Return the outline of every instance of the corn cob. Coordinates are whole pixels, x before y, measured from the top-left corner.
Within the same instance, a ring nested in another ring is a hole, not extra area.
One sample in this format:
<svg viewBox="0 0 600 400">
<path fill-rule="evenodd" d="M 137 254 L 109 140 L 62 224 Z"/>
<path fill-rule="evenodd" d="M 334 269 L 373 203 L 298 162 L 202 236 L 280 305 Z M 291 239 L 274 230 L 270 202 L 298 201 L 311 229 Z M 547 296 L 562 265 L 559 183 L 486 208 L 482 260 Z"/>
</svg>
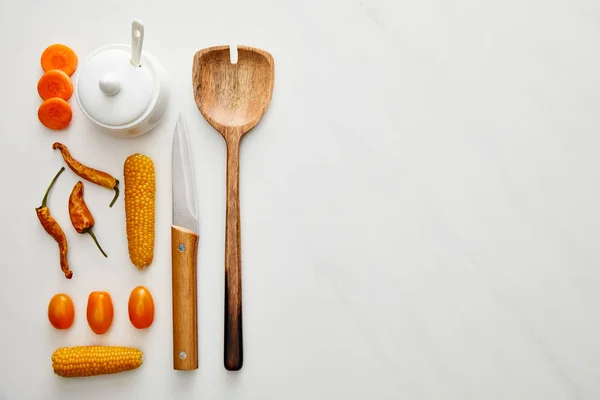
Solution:
<svg viewBox="0 0 600 400">
<path fill-rule="evenodd" d="M 147 156 L 140 154 L 133 154 L 126 159 L 124 166 L 126 227 L 130 260 L 140 271 L 152 263 L 154 252 L 155 226 L 155 172 L 152 160 Z"/>
<path fill-rule="evenodd" d="M 81 377 L 116 373 L 136 369 L 142 365 L 143 354 L 139 349 L 117 346 L 78 346 L 74 347 L 65 347 L 57 349 L 52 356 L 52 364 L 55 374 L 64 377 Z"/>
</svg>

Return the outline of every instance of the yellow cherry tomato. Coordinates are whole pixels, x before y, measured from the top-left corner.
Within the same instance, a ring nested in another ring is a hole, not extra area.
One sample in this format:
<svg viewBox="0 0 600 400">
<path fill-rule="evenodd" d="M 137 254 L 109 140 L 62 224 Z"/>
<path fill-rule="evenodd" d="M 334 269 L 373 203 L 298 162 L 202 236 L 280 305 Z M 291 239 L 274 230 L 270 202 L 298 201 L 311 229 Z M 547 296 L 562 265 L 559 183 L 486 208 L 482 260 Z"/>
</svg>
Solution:
<svg viewBox="0 0 600 400">
<path fill-rule="evenodd" d="M 113 320 L 114 312 L 112 300 L 110 294 L 106 292 L 91 292 L 88 298 L 87 311 L 87 319 L 89 327 L 97 334 L 103 334 L 107 332 L 111 325 Z"/>
<path fill-rule="evenodd" d="M 53 296 L 48 305 L 48 318 L 51 324 L 57 329 L 67 329 L 73 324 L 74 318 L 74 305 L 72 299 L 68 295 L 60 293 Z"/>
<path fill-rule="evenodd" d="M 148 289 L 142 286 L 138 286 L 131 292 L 128 304 L 129 318 L 133 326 L 139 329 L 144 329 L 150 327 L 153 322 L 154 316 L 154 302 L 151 294 Z"/>
</svg>

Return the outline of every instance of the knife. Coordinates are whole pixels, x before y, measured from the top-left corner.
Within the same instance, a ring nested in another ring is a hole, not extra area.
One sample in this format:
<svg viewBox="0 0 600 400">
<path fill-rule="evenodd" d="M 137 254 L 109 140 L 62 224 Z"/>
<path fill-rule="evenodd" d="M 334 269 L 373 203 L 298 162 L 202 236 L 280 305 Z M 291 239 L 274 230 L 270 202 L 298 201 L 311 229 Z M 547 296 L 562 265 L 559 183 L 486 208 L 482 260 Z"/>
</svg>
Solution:
<svg viewBox="0 0 600 400">
<path fill-rule="evenodd" d="M 191 152 L 187 130 L 184 119 L 180 113 L 177 121 L 173 138 L 172 159 L 172 192 L 173 224 L 171 228 L 172 260 L 173 342 L 173 364 L 175 370 L 193 370 L 198 368 L 197 302 L 197 269 L 198 219 L 195 183 Z"/>
</svg>

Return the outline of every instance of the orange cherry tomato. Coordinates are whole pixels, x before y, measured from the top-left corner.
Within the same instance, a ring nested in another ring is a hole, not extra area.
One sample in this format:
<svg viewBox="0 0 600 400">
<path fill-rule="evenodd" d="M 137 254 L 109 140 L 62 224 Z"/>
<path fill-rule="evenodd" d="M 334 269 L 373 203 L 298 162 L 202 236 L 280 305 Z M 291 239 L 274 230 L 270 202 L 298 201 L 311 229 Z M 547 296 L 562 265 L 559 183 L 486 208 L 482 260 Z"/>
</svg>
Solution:
<svg viewBox="0 0 600 400">
<path fill-rule="evenodd" d="M 106 292 L 91 292 L 88 298 L 87 311 L 87 319 L 89 327 L 97 334 L 103 334 L 107 332 L 111 325 L 113 320 L 114 312 L 112 300 L 110 294 Z"/>
<path fill-rule="evenodd" d="M 73 324 L 74 318 L 74 305 L 72 299 L 68 295 L 60 293 L 53 296 L 48 305 L 48 317 L 51 324 L 57 329 L 67 329 Z"/>
<path fill-rule="evenodd" d="M 154 316 L 154 302 L 151 294 L 148 289 L 142 286 L 137 286 L 130 294 L 128 305 L 129 318 L 133 326 L 139 329 L 144 329 L 150 327 L 153 322 Z"/>
</svg>

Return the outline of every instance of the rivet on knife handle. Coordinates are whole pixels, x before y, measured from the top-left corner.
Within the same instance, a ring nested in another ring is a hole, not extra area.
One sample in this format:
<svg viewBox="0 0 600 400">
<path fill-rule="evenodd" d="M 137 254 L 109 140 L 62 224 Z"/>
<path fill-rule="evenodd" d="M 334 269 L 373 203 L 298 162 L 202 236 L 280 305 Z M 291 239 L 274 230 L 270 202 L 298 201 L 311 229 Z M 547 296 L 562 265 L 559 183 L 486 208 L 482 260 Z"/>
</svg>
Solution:
<svg viewBox="0 0 600 400">
<path fill-rule="evenodd" d="M 173 365 L 175 370 L 193 370 L 198 368 L 198 345 L 197 322 L 197 266 L 196 268 L 198 235 L 188 229 L 172 225 L 171 231 L 172 241 L 172 287 L 173 309 Z"/>
</svg>

